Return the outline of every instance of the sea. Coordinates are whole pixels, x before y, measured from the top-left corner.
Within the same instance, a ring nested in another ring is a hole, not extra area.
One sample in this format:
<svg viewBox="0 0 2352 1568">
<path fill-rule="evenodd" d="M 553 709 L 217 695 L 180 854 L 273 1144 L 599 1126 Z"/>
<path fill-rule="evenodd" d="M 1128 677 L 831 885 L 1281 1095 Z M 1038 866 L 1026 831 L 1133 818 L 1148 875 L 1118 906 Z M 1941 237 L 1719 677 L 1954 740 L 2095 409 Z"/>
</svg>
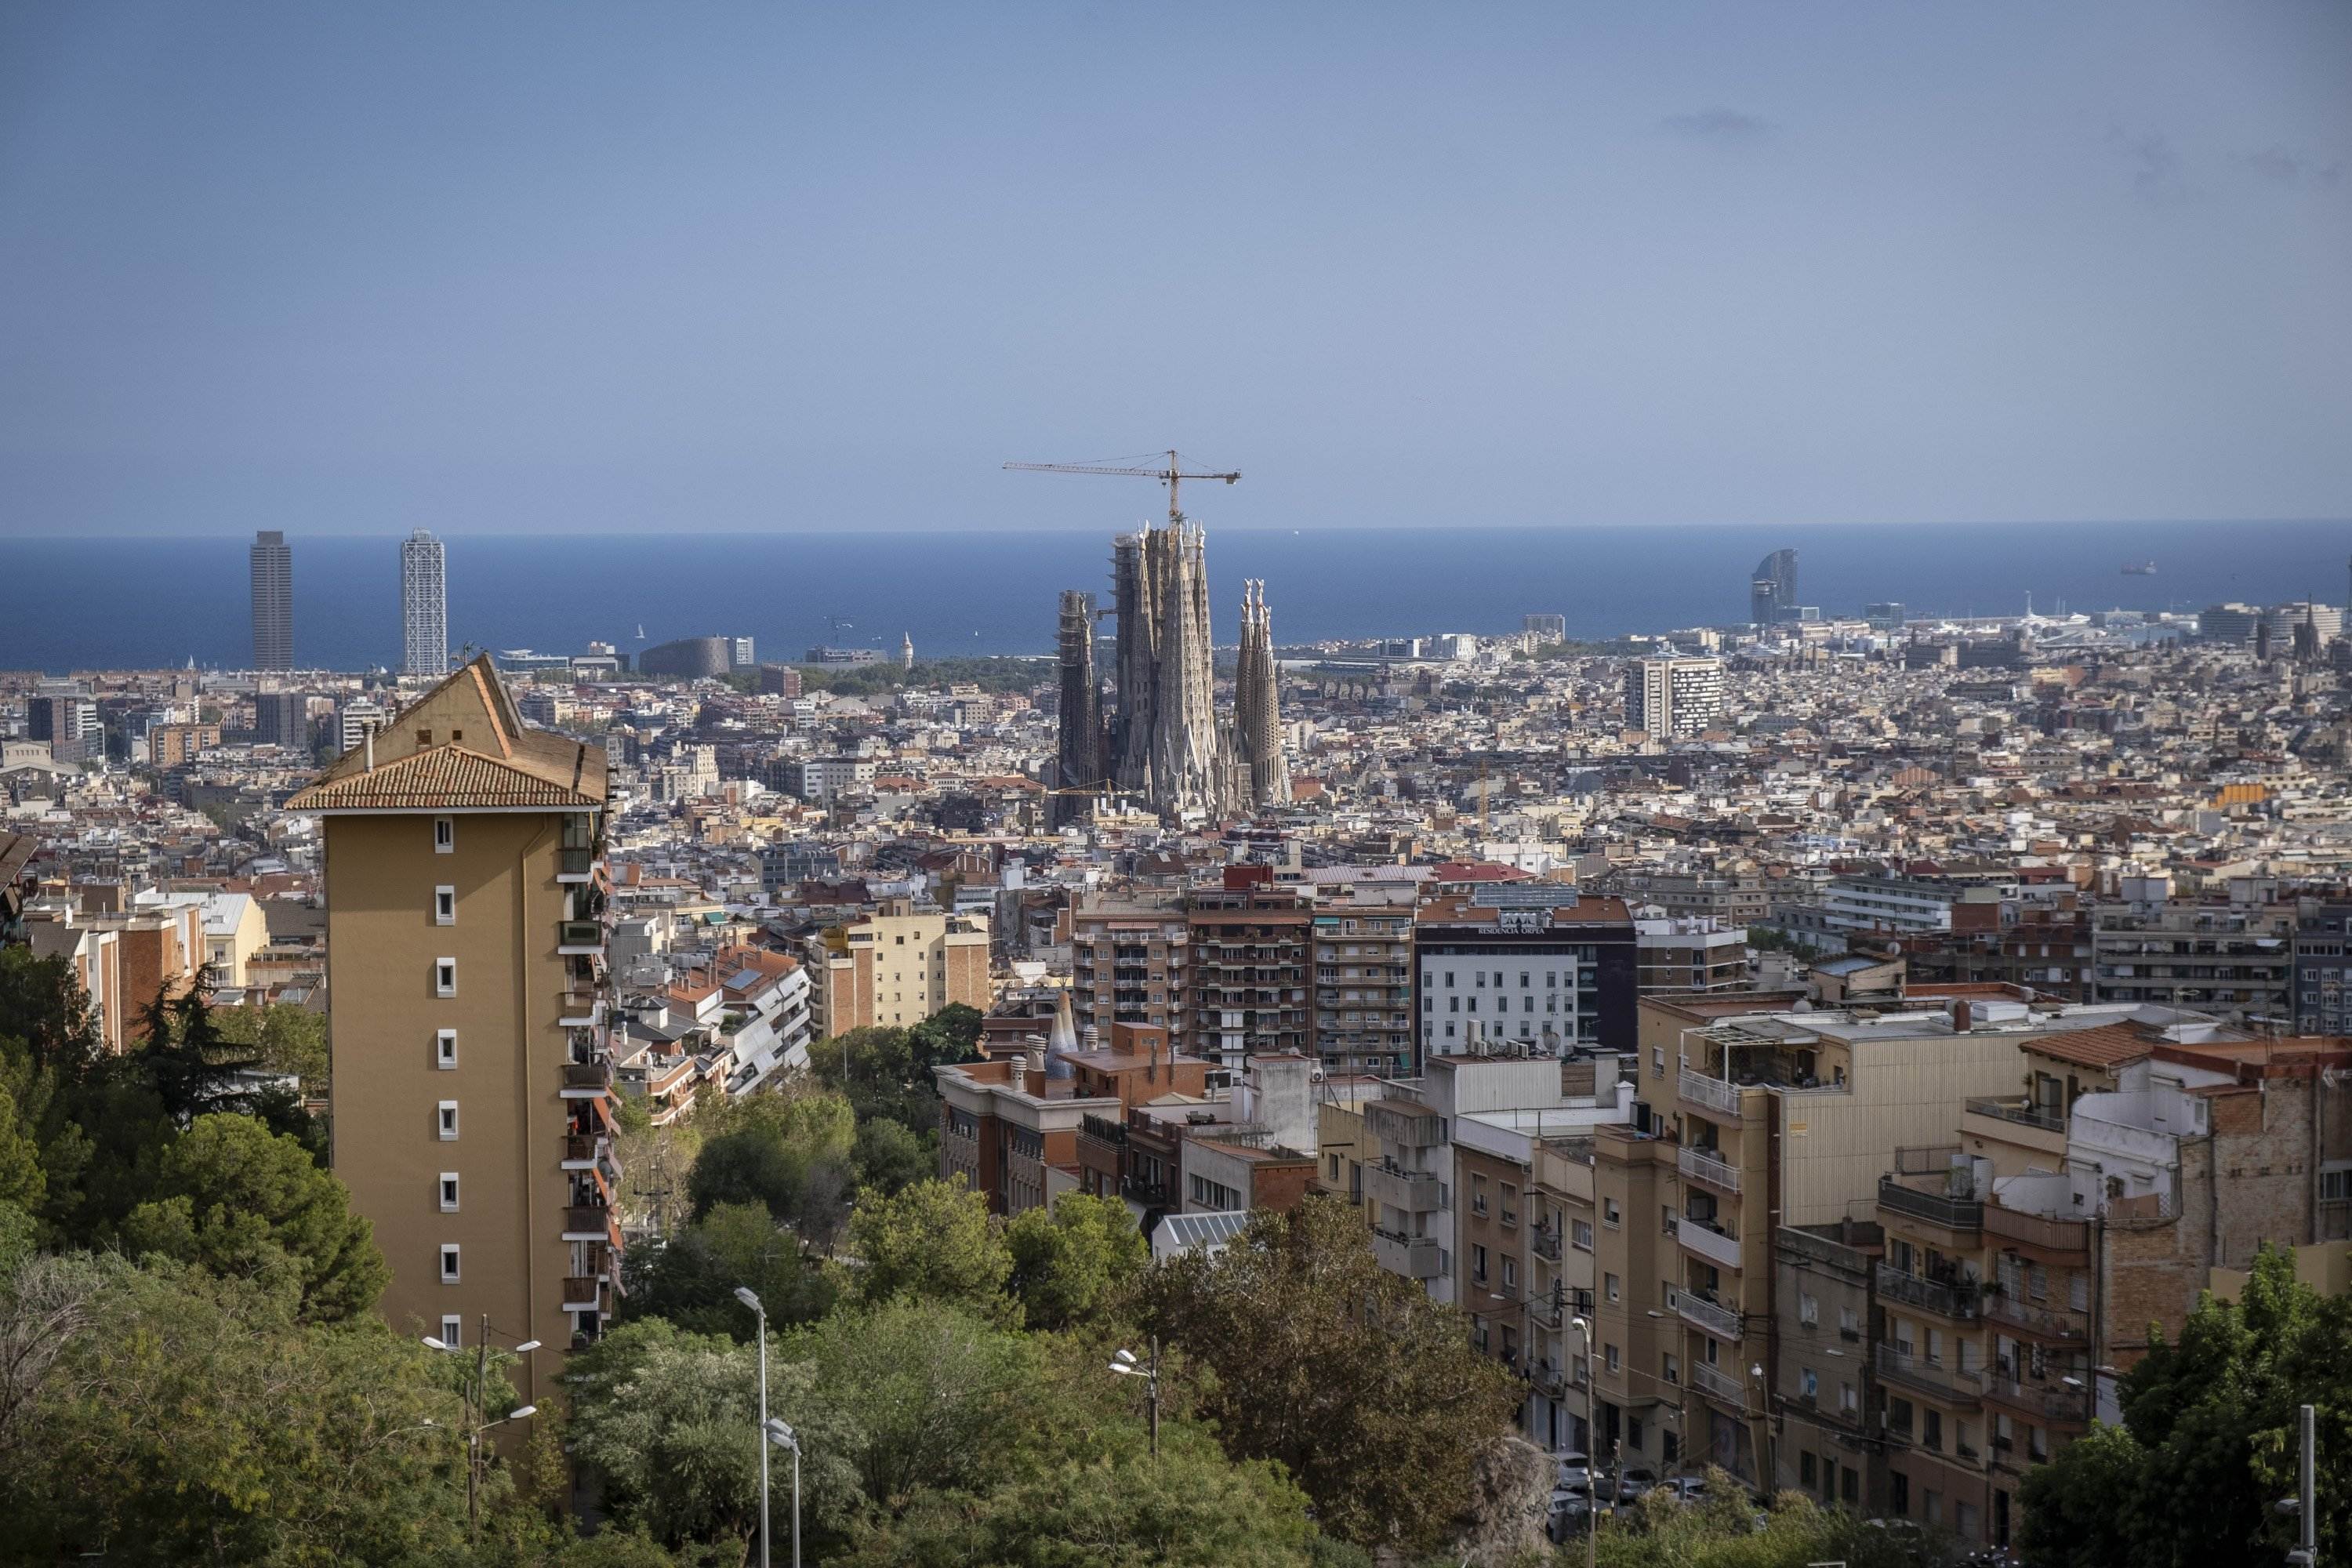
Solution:
<svg viewBox="0 0 2352 1568">
<path fill-rule="evenodd" d="M 1564 615 L 1571 637 L 1594 639 L 1746 621 L 1749 577 L 1761 556 L 1785 546 L 1799 551 L 1799 601 L 1835 618 L 1891 600 L 1916 614 L 1988 616 L 2025 610 L 2194 609 L 2216 601 L 2344 600 L 2352 521 L 1518 528 L 1465 526 L 1305 531 L 1210 528 L 1207 552 L 1216 635 L 1234 636 L 1244 578 L 1264 579 L 1277 645 L 1370 637 L 1517 632 L 1528 613 Z M 879 648 L 893 656 L 910 636 L 919 658 L 1050 652 L 1060 589 L 1093 589 L 1108 604 L 1109 530 L 1101 534 L 1042 531 L 459 535 L 446 538 L 450 647 L 576 653 L 596 639 L 625 651 L 687 635 L 751 636 L 761 659 L 797 660 L 815 644 Z M 240 668 L 251 662 L 246 537 L 0 537 L 0 669 L 74 670 L 187 666 Z M 362 670 L 398 663 L 401 641 L 397 538 L 303 534 L 291 529 L 296 663 L 309 668 Z M 2154 574 L 2126 574 L 2124 565 L 2151 563 Z"/>
</svg>

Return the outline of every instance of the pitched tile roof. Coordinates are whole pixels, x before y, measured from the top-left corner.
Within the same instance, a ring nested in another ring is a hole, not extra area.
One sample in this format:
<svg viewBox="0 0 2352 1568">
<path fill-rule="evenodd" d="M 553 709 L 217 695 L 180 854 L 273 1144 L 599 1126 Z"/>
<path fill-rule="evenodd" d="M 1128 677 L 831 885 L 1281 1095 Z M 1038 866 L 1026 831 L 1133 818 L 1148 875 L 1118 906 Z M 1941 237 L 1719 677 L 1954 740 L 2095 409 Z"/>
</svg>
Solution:
<svg viewBox="0 0 2352 1568">
<path fill-rule="evenodd" d="M 291 811 L 512 808 L 562 810 L 592 809 L 604 804 L 601 790 L 594 795 L 552 783 L 530 772 L 455 744 L 444 744 L 365 771 L 324 778 L 293 795 L 286 805 Z"/>
</svg>

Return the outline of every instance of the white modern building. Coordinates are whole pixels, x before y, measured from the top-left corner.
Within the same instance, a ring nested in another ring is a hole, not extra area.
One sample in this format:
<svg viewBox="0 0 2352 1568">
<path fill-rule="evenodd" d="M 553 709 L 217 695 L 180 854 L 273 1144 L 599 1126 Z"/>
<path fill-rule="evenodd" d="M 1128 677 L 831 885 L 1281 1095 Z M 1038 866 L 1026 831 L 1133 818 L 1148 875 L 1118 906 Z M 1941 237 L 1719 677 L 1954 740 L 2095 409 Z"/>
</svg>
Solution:
<svg viewBox="0 0 2352 1568">
<path fill-rule="evenodd" d="M 413 676 L 442 677 L 448 669 L 447 651 L 445 548 L 431 532 L 418 529 L 401 543 L 404 647 L 403 673 Z"/>
<path fill-rule="evenodd" d="M 1625 676 L 1626 726 L 1662 738 L 1696 736 L 1718 722 L 1723 712 L 1723 667 L 1720 659 L 1710 658 L 1642 658 L 1629 663 Z"/>
</svg>

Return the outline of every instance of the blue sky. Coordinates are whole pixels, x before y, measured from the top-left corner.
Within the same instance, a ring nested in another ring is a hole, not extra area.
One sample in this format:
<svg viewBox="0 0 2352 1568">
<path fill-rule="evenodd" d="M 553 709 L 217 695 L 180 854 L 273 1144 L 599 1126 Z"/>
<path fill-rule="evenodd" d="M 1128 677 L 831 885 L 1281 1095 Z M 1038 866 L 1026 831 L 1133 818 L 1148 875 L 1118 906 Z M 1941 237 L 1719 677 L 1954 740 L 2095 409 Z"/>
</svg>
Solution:
<svg viewBox="0 0 2352 1568">
<path fill-rule="evenodd" d="M 1173 445 L 1247 477 L 1197 500 L 1203 519 L 1237 527 L 2352 517 L 2352 5 L 2128 4 L 1805 5 L 16 5 L 0 14 L 0 528 L 14 533 L 1115 527 L 1154 510 L 1146 483 L 1001 473 L 1003 458 L 1082 459 Z"/>
</svg>

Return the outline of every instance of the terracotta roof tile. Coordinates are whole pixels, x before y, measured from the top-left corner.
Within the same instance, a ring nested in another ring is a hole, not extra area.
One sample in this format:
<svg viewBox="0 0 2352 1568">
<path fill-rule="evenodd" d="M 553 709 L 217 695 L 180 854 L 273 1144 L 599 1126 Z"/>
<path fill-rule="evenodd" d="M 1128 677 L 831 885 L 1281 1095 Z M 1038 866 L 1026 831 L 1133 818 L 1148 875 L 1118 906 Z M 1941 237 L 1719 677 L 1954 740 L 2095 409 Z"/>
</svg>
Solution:
<svg viewBox="0 0 2352 1568">
<path fill-rule="evenodd" d="M 286 805 L 292 811 L 512 808 L 588 809 L 602 805 L 601 796 L 557 784 L 499 759 L 485 756 L 456 744 L 446 744 L 364 771 L 325 778 L 293 795 Z M 593 775 L 595 785 L 603 784 L 601 768 Z"/>
</svg>

